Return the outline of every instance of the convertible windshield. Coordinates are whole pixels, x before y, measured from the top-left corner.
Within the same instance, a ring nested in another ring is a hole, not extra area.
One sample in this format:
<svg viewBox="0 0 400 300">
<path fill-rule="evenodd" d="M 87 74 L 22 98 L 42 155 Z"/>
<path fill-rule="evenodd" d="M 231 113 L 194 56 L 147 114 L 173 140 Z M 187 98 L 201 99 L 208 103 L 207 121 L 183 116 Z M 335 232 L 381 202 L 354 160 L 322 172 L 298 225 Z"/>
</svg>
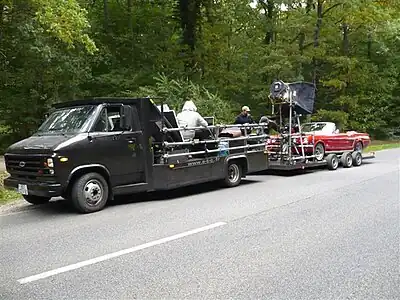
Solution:
<svg viewBox="0 0 400 300">
<path fill-rule="evenodd" d="M 75 107 L 61 109 L 54 111 L 40 127 L 38 130 L 38 133 L 51 132 L 57 132 L 68 133 L 79 132 L 83 130 L 85 125 L 95 110 L 95 106 L 91 105 Z"/>
<path fill-rule="evenodd" d="M 326 125 L 326 123 L 307 123 L 302 126 L 302 131 L 305 132 L 322 131 Z"/>
</svg>

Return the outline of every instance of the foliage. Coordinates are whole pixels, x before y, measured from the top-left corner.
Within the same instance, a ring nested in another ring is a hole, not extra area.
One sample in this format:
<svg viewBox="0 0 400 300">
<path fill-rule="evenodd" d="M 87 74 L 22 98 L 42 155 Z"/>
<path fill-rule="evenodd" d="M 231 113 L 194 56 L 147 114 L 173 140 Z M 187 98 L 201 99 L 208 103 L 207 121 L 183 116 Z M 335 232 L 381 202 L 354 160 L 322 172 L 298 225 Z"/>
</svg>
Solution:
<svg viewBox="0 0 400 300">
<path fill-rule="evenodd" d="M 6 190 L 3 183 L 5 178 L 7 178 L 8 174 L 7 172 L 0 172 L 0 205 L 4 204 L 10 201 L 18 199 L 21 197 L 20 194 L 10 190 Z"/>
<path fill-rule="evenodd" d="M 256 116 L 269 114 L 268 100 L 269 86 L 273 80 L 278 79 L 288 82 L 298 80 L 315 81 L 317 88 L 316 111 L 312 119 L 336 121 L 344 129 L 367 131 L 376 139 L 398 135 L 400 127 L 400 1 L 354 0 L 350 1 L 328 0 L 164 0 L 144 1 L 128 0 L 32 0 L 20 1 L 0 0 L 0 128 L 7 128 L 1 133 L 0 150 L 10 143 L 31 134 L 43 120 L 43 115 L 52 103 L 89 96 L 113 96 L 143 93 L 166 98 L 178 112 L 187 97 L 193 97 L 202 115 L 214 115 L 222 122 L 231 122 L 241 105 L 249 105 Z"/>
<path fill-rule="evenodd" d="M 214 116 L 217 122 L 226 123 L 232 122 L 234 119 L 234 115 L 229 103 L 221 99 L 219 95 L 209 92 L 205 87 L 195 84 L 189 80 L 179 79 L 176 80 L 167 78 L 163 73 L 155 78 L 156 83 L 154 87 L 150 86 L 140 88 L 141 94 L 152 97 L 155 97 L 155 102 L 161 103 L 161 101 L 168 104 L 173 109 L 177 112 L 180 111 L 185 101 L 192 100 L 198 108 L 198 112 L 203 116 Z"/>
</svg>

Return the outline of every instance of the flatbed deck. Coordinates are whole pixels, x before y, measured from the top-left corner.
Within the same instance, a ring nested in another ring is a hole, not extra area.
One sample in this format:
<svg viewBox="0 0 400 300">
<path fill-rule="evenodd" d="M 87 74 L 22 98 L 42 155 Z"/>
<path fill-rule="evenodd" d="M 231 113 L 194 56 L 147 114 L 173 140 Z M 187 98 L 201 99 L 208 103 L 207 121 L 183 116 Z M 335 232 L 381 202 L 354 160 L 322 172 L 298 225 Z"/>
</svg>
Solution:
<svg viewBox="0 0 400 300">
<path fill-rule="evenodd" d="M 320 167 L 327 166 L 327 162 L 326 160 L 318 161 L 308 161 L 304 162 L 298 161 L 292 161 L 291 165 L 288 160 L 288 162 L 287 162 L 279 160 L 275 160 L 277 161 L 271 160 L 269 162 L 268 169 L 273 170 L 277 170 L 288 171 L 304 169 L 312 168 L 316 168 Z M 375 158 L 375 152 L 368 152 L 366 153 L 362 153 L 362 159 L 365 160 L 371 159 Z"/>
</svg>

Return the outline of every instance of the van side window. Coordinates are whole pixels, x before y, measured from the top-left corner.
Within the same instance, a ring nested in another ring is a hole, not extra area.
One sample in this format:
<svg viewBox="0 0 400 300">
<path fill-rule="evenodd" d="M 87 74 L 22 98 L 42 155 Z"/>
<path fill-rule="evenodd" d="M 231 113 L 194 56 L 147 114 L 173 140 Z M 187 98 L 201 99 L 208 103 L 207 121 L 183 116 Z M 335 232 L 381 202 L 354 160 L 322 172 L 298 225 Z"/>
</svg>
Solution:
<svg viewBox="0 0 400 300">
<path fill-rule="evenodd" d="M 103 109 L 100 115 L 100 117 L 95 126 L 94 129 L 95 132 L 114 132 L 123 131 L 120 127 L 120 107 L 118 106 L 110 106 L 112 107 L 107 107 Z"/>
</svg>

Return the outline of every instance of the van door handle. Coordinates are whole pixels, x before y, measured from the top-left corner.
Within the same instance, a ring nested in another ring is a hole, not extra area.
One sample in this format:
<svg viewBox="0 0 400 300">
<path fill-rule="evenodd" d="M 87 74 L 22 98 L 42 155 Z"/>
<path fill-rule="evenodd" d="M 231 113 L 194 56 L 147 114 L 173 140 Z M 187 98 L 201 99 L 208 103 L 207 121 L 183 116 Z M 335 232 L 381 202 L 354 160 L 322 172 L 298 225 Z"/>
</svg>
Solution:
<svg viewBox="0 0 400 300">
<path fill-rule="evenodd" d="M 128 141 L 129 144 L 132 144 L 136 141 L 131 139 L 129 140 Z"/>
</svg>

